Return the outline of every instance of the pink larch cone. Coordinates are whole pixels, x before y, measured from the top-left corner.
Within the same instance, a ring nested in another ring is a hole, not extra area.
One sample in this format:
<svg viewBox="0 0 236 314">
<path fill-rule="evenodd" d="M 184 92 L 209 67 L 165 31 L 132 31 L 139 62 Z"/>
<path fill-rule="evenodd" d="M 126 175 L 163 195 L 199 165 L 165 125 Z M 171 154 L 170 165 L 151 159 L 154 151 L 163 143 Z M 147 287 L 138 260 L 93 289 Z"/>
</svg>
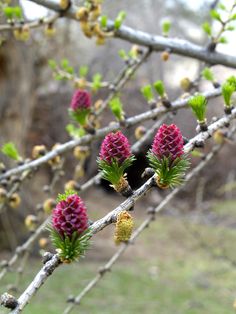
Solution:
<svg viewBox="0 0 236 314">
<path fill-rule="evenodd" d="M 174 124 L 169 125 L 163 124 L 159 129 L 155 136 L 152 146 L 152 152 L 159 158 L 157 159 L 161 159 L 164 157 L 170 157 L 173 162 L 176 158 L 183 156 L 181 155 L 185 154 L 183 149 L 184 143 L 182 135 L 180 129 Z"/>
<path fill-rule="evenodd" d="M 88 218 L 85 206 L 81 198 L 78 195 L 75 194 L 68 196 L 66 200 L 60 201 L 53 210 L 52 215 L 52 222 L 53 228 L 57 230 L 63 237 L 66 235 L 71 238 L 73 233 L 77 231 L 80 236 L 88 227 Z"/>
<path fill-rule="evenodd" d="M 85 90 L 76 90 L 73 95 L 70 106 L 70 108 L 72 111 L 76 111 L 80 109 L 89 109 L 91 106 L 91 97 L 89 93 Z"/>
<path fill-rule="evenodd" d="M 110 164 L 111 164 L 112 159 L 116 160 L 120 166 L 127 158 L 128 158 L 132 155 L 131 152 L 130 145 L 128 139 L 123 135 L 121 131 L 117 131 L 116 133 L 109 133 L 105 138 L 102 143 L 100 153 L 99 155 L 100 159 L 105 161 Z"/>
</svg>

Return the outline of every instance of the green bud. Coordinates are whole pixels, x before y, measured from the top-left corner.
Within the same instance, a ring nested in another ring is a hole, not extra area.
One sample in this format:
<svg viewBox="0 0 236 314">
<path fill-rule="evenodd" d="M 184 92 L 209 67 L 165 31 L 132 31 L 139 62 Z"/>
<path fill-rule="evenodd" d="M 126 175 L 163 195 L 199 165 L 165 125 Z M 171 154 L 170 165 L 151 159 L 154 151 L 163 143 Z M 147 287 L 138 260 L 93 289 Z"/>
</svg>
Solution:
<svg viewBox="0 0 236 314">
<path fill-rule="evenodd" d="M 211 36 L 212 34 L 212 30 L 210 24 L 207 22 L 206 22 L 202 24 L 202 28 L 205 32 L 207 35 Z"/>
<path fill-rule="evenodd" d="M 118 53 L 121 58 L 121 59 L 126 60 L 128 59 L 128 57 L 124 49 L 120 49 Z"/>
<path fill-rule="evenodd" d="M 69 124 L 66 126 L 66 130 L 70 136 L 75 138 L 79 138 L 85 135 L 85 131 L 84 128 L 80 127 L 81 128 L 75 127 L 73 124 Z"/>
<path fill-rule="evenodd" d="M 121 11 L 121 13 L 120 11 L 114 22 L 114 26 L 115 30 L 118 30 L 121 26 L 126 16 L 126 12 L 125 11 Z"/>
<path fill-rule="evenodd" d="M 19 19 L 21 19 L 23 15 L 22 16 L 22 11 L 21 7 L 17 6 L 16 5 L 13 9 L 14 16 Z"/>
<path fill-rule="evenodd" d="M 123 106 L 119 98 L 120 97 L 116 97 L 112 99 L 109 103 L 110 108 L 112 112 L 117 119 L 119 121 L 123 119 L 124 119 L 124 115 Z"/>
<path fill-rule="evenodd" d="M 101 87 L 101 83 L 102 77 L 100 73 L 97 73 L 93 76 L 92 81 L 92 89 L 95 91 L 99 90 Z"/>
<path fill-rule="evenodd" d="M 163 82 L 161 80 L 157 80 L 159 81 L 156 81 L 153 85 L 156 91 L 159 95 L 159 96 L 163 98 L 165 94 L 165 88 Z"/>
<path fill-rule="evenodd" d="M 227 82 L 222 85 L 222 93 L 226 107 L 231 107 L 231 99 L 233 92 L 234 94 L 235 89 L 233 85 L 229 85 L 231 84 Z"/>
<path fill-rule="evenodd" d="M 207 100 L 206 97 L 200 94 L 194 96 L 189 100 L 188 104 L 192 109 L 192 110 L 198 121 L 199 123 L 204 122 L 206 115 L 207 104 Z"/>
<path fill-rule="evenodd" d="M 14 9 L 11 7 L 6 7 L 2 9 L 6 18 L 9 19 L 13 19 L 14 13 Z"/>
<path fill-rule="evenodd" d="M 226 44 L 228 42 L 226 38 L 227 37 L 222 36 L 222 38 L 221 36 L 218 42 L 224 44 Z"/>
<path fill-rule="evenodd" d="M 79 69 L 79 76 L 83 78 L 85 78 L 87 76 L 89 68 L 88 70 L 88 66 L 81 66 Z"/>
<path fill-rule="evenodd" d="M 171 22 L 169 20 L 165 20 L 162 24 L 162 32 L 164 36 L 168 36 L 171 26 Z"/>
<path fill-rule="evenodd" d="M 51 59 L 49 59 L 48 62 L 49 67 L 53 70 L 55 70 L 57 68 L 57 64 L 55 60 Z"/>
<path fill-rule="evenodd" d="M 107 17 L 108 16 L 104 15 L 100 17 L 100 26 L 105 29 L 107 26 Z"/>
<path fill-rule="evenodd" d="M 210 16 L 213 17 L 211 18 L 217 20 L 221 22 L 221 17 L 219 13 L 220 12 L 218 12 L 215 10 L 211 10 L 210 12 Z"/>
<path fill-rule="evenodd" d="M 202 73 L 201 73 L 204 78 L 209 81 L 213 82 L 214 80 L 214 75 L 211 69 L 207 67 L 203 69 Z"/>
<path fill-rule="evenodd" d="M 12 159 L 16 160 L 20 160 L 21 158 L 16 147 L 15 148 L 15 144 L 13 142 L 9 142 L 7 143 L 6 143 L 2 146 L 1 151 L 2 153 Z"/>
<path fill-rule="evenodd" d="M 146 100 L 149 102 L 153 100 L 154 98 L 152 90 L 152 86 L 150 85 L 151 84 L 147 85 L 141 88 L 141 92 Z"/>
<path fill-rule="evenodd" d="M 236 77 L 234 76 L 230 76 L 227 80 L 228 83 L 233 86 L 235 91 L 236 91 Z"/>
</svg>

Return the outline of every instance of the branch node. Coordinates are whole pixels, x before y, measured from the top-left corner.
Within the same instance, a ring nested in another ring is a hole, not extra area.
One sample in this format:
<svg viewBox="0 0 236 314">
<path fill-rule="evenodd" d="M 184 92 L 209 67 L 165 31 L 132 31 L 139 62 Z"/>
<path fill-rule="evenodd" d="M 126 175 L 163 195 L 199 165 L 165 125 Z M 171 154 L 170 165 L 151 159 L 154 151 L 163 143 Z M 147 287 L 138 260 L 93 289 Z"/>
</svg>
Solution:
<svg viewBox="0 0 236 314">
<path fill-rule="evenodd" d="M 162 101 L 163 106 L 168 109 L 172 107 L 172 105 L 168 98 L 163 98 Z"/>
<path fill-rule="evenodd" d="M 69 295 L 66 301 L 68 303 L 75 303 L 75 296 L 71 295 Z"/>
<path fill-rule="evenodd" d="M 120 123 L 120 127 L 125 127 L 123 128 L 128 127 L 128 124 L 126 120 L 125 119 L 121 119 L 123 120 L 120 120 L 119 125 Z"/>
<path fill-rule="evenodd" d="M 99 273 L 102 277 L 106 272 L 111 271 L 111 269 L 107 267 L 102 267 L 99 269 Z"/>
<path fill-rule="evenodd" d="M 42 260 L 43 264 L 45 264 L 49 261 L 51 260 L 54 255 L 53 254 L 49 252 L 45 252 L 43 255 Z"/>
<path fill-rule="evenodd" d="M 134 191 L 132 189 L 129 184 L 120 192 L 121 195 L 125 197 L 129 197 L 133 195 Z"/>
<path fill-rule="evenodd" d="M 224 124 L 224 126 L 228 128 L 230 125 L 230 121 L 226 121 Z"/>
<path fill-rule="evenodd" d="M 216 43 L 214 42 L 210 42 L 208 46 L 207 45 L 207 50 L 210 52 L 214 52 L 216 48 Z"/>
<path fill-rule="evenodd" d="M 149 178 L 153 176 L 155 172 L 153 169 L 148 167 L 148 168 L 145 169 L 141 176 L 141 178 Z"/>
<path fill-rule="evenodd" d="M 203 148 L 204 146 L 204 141 L 202 140 L 197 140 L 196 142 L 195 140 L 194 146 L 197 148 Z"/>
<path fill-rule="evenodd" d="M 155 220 L 155 218 L 156 212 L 154 207 L 148 207 L 147 212 L 150 216 L 151 214 L 151 219 L 154 220 Z"/>
<path fill-rule="evenodd" d="M 7 260 L 2 260 L 0 264 L 0 267 L 2 268 L 6 268 L 10 265 L 9 264 Z"/>
<path fill-rule="evenodd" d="M 8 293 L 4 293 L 3 295 L 2 293 L 0 300 L 0 304 L 5 307 L 10 309 L 14 309 L 18 306 L 18 302 L 16 298 Z"/>
</svg>

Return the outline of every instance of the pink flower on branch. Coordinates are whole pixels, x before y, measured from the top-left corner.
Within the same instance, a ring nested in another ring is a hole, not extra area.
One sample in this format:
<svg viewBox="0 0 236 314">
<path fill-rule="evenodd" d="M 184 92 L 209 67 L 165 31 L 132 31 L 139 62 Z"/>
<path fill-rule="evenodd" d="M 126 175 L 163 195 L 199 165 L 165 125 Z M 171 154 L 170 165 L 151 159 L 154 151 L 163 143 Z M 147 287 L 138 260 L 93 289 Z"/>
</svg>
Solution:
<svg viewBox="0 0 236 314">
<path fill-rule="evenodd" d="M 74 92 L 70 105 L 70 109 L 74 111 L 80 110 L 83 109 L 89 109 L 91 106 L 91 97 L 90 93 L 85 90 L 81 90 L 79 89 Z"/>
</svg>

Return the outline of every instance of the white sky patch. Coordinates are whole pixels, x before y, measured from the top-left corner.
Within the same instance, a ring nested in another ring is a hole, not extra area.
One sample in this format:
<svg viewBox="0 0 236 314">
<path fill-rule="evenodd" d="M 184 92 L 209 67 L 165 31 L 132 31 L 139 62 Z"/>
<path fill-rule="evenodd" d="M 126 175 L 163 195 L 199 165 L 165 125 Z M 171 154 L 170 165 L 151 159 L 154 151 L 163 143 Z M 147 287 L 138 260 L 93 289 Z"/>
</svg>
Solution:
<svg viewBox="0 0 236 314">
<path fill-rule="evenodd" d="M 48 15 L 48 9 L 44 8 L 44 7 L 28 1 L 26 0 L 21 0 L 20 2 L 23 8 L 25 14 L 27 18 L 27 19 L 32 20 L 38 19 L 44 17 Z"/>
</svg>

